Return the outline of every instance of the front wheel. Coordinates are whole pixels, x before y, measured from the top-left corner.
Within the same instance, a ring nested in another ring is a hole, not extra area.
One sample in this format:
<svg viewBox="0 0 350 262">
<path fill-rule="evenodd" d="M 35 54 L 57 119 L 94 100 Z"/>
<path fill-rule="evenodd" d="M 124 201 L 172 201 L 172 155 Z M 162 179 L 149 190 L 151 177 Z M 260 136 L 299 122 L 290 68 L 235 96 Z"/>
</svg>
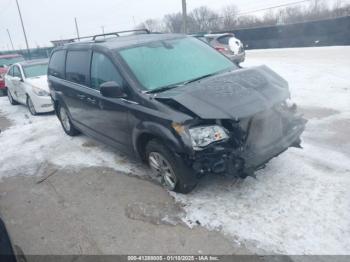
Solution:
<svg viewBox="0 0 350 262">
<path fill-rule="evenodd" d="M 58 107 L 58 116 L 62 126 L 66 134 L 70 136 L 77 136 L 80 132 L 75 128 L 70 119 L 67 111 L 66 108 L 60 105 Z"/>
<path fill-rule="evenodd" d="M 27 95 L 27 99 L 26 103 L 29 111 L 34 117 L 35 115 L 36 117 L 37 113 L 31 98 L 28 96 Z"/>
<path fill-rule="evenodd" d="M 166 189 L 180 193 L 187 194 L 191 192 L 197 185 L 198 181 L 194 173 L 191 169 L 187 167 L 182 159 L 178 158 L 166 147 L 158 140 L 153 140 L 146 146 L 146 154 L 148 163 L 154 174 L 161 179 L 161 182 Z"/>
</svg>

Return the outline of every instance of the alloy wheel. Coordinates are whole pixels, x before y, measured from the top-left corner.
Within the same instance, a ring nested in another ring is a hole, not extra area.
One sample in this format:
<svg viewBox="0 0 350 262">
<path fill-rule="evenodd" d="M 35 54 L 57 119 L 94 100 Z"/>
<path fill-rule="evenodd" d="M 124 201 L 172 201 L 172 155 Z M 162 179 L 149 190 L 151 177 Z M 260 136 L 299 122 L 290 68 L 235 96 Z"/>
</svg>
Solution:
<svg viewBox="0 0 350 262">
<path fill-rule="evenodd" d="M 162 179 L 162 183 L 165 187 L 171 191 L 175 190 L 177 182 L 177 179 L 173 170 L 169 162 L 160 154 L 156 152 L 153 152 L 149 154 L 149 164 L 153 172 Z"/>
</svg>

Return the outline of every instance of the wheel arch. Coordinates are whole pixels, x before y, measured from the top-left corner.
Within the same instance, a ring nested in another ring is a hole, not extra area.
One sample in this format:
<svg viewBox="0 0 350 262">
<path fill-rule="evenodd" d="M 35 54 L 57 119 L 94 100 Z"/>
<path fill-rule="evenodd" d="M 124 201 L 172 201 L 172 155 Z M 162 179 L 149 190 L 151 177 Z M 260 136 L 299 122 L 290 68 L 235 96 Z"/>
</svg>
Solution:
<svg viewBox="0 0 350 262">
<path fill-rule="evenodd" d="M 176 137 L 174 133 L 170 130 L 164 126 L 156 123 L 152 123 L 148 122 L 149 123 L 144 123 L 133 131 L 132 141 L 135 154 L 142 160 L 145 161 L 146 159 L 146 147 L 148 143 L 152 140 L 156 139 L 163 143 L 168 149 L 174 153 L 185 153 L 185 147 L 180 137 Z"/>
</svg>

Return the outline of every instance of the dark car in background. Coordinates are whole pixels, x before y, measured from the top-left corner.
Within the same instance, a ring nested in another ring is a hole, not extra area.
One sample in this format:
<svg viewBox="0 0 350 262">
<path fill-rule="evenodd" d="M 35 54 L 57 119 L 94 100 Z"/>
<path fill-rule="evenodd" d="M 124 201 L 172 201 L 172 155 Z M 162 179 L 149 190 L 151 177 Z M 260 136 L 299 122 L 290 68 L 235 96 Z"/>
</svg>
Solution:
<svg viewBox="0 0 350 262">
<path fill-rule="evenodd" d="M 167 189 L 187 194 L 197 185 L 199 178 L 209 174 L 225 174 L 242 178 L 254 175 L 254 171 L 261 168 L 271 159 L 291 147 L 300 147 L 300 137 L 304 130 L 306 121 L 296 112 L 296 106 L 290 103 L 290 94 L 287 82 L 266 66 L 242 69 L 208 45 L 192 37 L 173 34 L 147 34 L 120 36 L 116 32 L 116 37 L 109 39 L 94 37 L 92 41 L 73 43 L 54 49 L 49 62 L 48 79 L 56 113 L 67 135 L 73 136 L 82 132 L 122 151 L 137 156 L 148 164 Z"/>
<path fill-rule="evenodd" d="M 0 95 L 6 95 L 6 91 L 5 80 L 4 78 L 8 70 L 9 66 L 13 65 L 12 64 L 24 61 L 24 59 L 22 55 L 16 54 L 11 54 L 9 55 L 0 55 Z"/>
</svg>

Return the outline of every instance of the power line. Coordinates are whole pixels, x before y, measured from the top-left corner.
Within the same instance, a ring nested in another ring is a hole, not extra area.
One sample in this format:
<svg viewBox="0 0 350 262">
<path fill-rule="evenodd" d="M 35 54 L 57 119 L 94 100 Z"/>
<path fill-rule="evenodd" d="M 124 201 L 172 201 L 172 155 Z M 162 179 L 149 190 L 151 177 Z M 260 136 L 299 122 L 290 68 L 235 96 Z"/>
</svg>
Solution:
<svg viewBox="0 0 350 262">
<path fill-rule="evenodd" d="M 303 1 L 299 1 L 288 3 L 283 4 L 269 7 L 258 9 L 253 10 L 249 11 L 241 12 L 236 15 L 244 15 L 252 13 L 274 9 L 284 7 L 295 5 L 308 2 L 312 1 L 310 0 L 301 0 Z"/>
<path fill-rule="evenodd" d="M 300 0 L 302 1 L 298 1 L 289 3 L 281 4 L 279 5 L 262 8 L 249 11 L 240 12 L 234 15 L 237 16 L 242 16 L 253 13 L 270 10 L 278 8 L 290 6 L 304 3 L 312 1 L 313 0 Z M 225 17 L 221 16 L 217 17 L 214 17 L 207 20 L 214 20 L 225 19 Z"/>
</svg>

